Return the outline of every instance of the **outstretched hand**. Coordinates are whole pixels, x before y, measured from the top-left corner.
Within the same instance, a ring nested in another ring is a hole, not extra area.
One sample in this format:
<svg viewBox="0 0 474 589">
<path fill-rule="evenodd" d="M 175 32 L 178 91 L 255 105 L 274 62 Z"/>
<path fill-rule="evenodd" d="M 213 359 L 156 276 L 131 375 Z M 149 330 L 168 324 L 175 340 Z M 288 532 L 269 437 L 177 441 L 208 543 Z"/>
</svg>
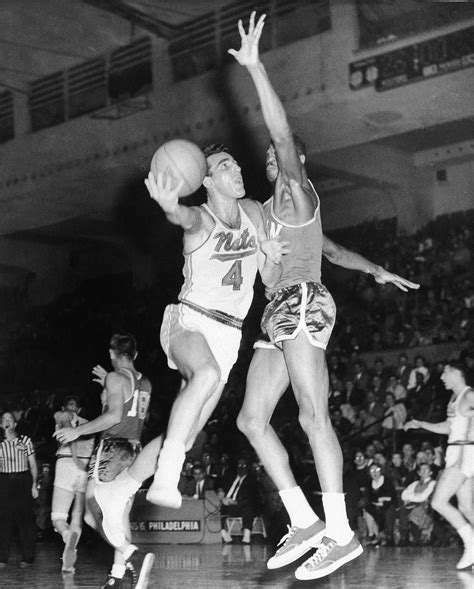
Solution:
<svg viewBox="0 0 474 589">
<path fill-rule="evenodd" d="M 406 292 L 410 289 L 419 289 L 420 284 L 412 282 L 388 271 L 381 267 L 379 267 L 373 275 L 376 282 L 380 284 L 384 284 L 391 283 L 401 290 Z"/>
<path fill-rule="evenodd" d="M 108 373 L 101 365 L 97 365 L 93 367 L 92 372 L 95 377 L 97 377 L 92 380 L 102 386 L 106 385 L 105 384 L 105 379 Z"/>
<path fill-rule="evenodd" d="M 250 16 L 248 34 L 246 33 L 241 19 L 238 22 L 238 27 L 241 38 L 241 47 L 238 51 L 234 49 L 229 49 L 228 53 L 234 57 L 238 62 L 240 64 L 244 66 L 255 65 L 259 60 L 259 53 L 258 46 L 263 28 L 266 15 L 264 14 L 259 18 L 255 26 L 255 19 L 256 13 L 254 10 Z"/>
<path fill-rule="evenodd" d="M 150 171 L 147 178 L 144 181 L 151 198 L 157 202 L 166 214 L 170 214 L 174 213 L 178 205 L 179 197 L 179 192 L 185 182 L 182 178 L 173 189 L 172 187 L 173 179 L 171 175 L 160 172 L 159 171 L 155 179 L 154 174 Z"/>
<path fill-rule="evenodd" d="M 411 420 L 406 423 L 405 423 L 403 428 L 405 431 L 411 429 L 420 429 L 421 427 L 421 421 L 414 419 Z"/>
<path fill-rule="evenodd" d="M 265 255 L 268 261 L 274 264 L 279 264 L 283 255 L 289 253 L 289 242 L 285 241 L 281 241 L 280 237 L 278 235 L 273 238 L 268 240 L 264 240 L 260 243 L 260 247 L 262 251 Z"/>
</svg>

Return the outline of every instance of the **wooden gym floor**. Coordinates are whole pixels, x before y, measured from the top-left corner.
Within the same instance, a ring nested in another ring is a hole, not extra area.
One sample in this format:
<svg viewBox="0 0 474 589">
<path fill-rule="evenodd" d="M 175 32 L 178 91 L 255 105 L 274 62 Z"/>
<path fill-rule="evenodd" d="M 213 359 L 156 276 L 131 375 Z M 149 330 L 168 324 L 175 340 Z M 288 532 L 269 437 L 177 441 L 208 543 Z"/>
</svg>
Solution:
<svg viewBox="0 0 474 589">
<path fill-rule="evenodd" d="M 265 562 L 273 554 L 270 546 L 261 543 L 245 546 L 241 544 L 223 545 L 155 545 L 147 547 L 156 557 L 149 589 L 178 589 L 250 589 L 262 587 L 274 589 L 300 589 L 304 587 L 323 589 L 418 589 L 430 588 L 451 589 L 474 589 L 473 571 L 456 572 L 455 565 L 461 554 L 461 548 L 410 547 L 406 548 L 366 548 L 362 556 L 324 579 L 302 582 L 294 579 L 294 564 L 276 571 L 266 570 Z M 105 544 L 97 542 L 80 543 L 76 575 L 60 575 L 60 558 L 62 547 L 57 541 L 37 543 L 37 557 L 34 565 L 27 569 L 19 569 L 18 564 L 19 557 L 14 551 L 6 568 L 0 570 L 0 588 L 5 589 L 15 588 L 34 589 L 98 589 L 104 583 L 111 561 L 112 554 Z"/>
</svg>

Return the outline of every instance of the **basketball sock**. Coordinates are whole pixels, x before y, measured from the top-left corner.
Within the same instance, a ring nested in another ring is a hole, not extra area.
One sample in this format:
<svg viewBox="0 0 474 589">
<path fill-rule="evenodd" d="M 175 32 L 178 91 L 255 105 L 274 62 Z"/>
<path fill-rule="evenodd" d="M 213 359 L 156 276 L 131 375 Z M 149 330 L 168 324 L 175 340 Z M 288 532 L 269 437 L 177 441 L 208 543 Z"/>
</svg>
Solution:
<svg viewBox="0 0 474 589">
<path fill-rule="evenodd" d="M 158 467 L 154 479 L 156 483 L 165 487 L 177 487 L 185 457 L 185 446 L 180 440 L 166 439 L 163 444 L 158 460 Z"/>
<path fill-rule="evenodd" d="M 473 542 L 473 529 L 470 524 L 467 524 L 456 530 L 459 535 L 463 541 L 463 542 L 466 547 L 470 546 Z"/>
<path fill-rule="evenodd" d="M 127 549 L 122 553 L 122 557 L 124 561 L 125 561 L 129 560 L 133 553 L 138 550 L 138 547 L 136 545 L 132 544 L 127 547 Z"/>
<path fill-rule="evenodd" d="M 133 496 L 137 492 L 141 485 L 141 482 L 136 480 L 135 478 L 131 477 L 127 469 L 121 472 L 119 476 L 120 486 L 120 492 L 129 497 Z"/>
<path fill-rule="evenodd" d="M 319 519 L 309 504 L 300 487 L 299 486 L 279 491 L 279 494 L 290 518 L 291 526 L 295 526 L 301 528 L 306 528 L 312 525 Z"/>
<path fill-rule="evenodd" d="M 325 535 L 334 540 L 340 545 L 347 545 L 352 539 L 354 534 L 349 525 L 347 517 L 344 493 L 323 493 L 322 498 L 326 523 L 326 530 Z"/>
<path fill-rule="evenodd" d="M 111 569 L 111 575 L 116 578 L 123 579 L 124 576 L 126 571 L 126 567 L 123 565 L 113 564 L 112 568 Z"/>
</svg>

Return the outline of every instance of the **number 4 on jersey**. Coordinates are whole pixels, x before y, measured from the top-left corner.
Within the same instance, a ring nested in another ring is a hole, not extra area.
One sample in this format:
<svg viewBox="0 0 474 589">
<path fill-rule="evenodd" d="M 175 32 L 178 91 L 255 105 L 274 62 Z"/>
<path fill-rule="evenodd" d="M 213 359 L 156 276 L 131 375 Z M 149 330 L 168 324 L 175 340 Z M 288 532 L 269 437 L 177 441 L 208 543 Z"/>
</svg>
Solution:
<svg viewBox="0 0 474 589">
<path fill-rule="evenodd" d="M 242 260 L 236 260 L 229 270 L 225 275 L 222 280 L 222 286 L 232 286 L 234 290 L 240 290 L 241 285 L 243 281 L 242 274 Z"/>
</svg>

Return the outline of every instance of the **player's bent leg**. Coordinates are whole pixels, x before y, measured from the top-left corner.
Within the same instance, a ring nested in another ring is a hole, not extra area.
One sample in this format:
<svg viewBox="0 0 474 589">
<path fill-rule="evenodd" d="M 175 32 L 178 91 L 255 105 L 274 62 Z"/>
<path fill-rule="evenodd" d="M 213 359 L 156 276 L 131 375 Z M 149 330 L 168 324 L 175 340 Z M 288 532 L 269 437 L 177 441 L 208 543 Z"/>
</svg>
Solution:
<svg viewBox="0 0 474 589">
<path fill-rule="evenodd" d="M 197 424 L 202 420 L 206 405 L 214 396 L 220 385 L 220 369 L 204 337 L 200 333 L 182 330 L 179 335 L 175 335 L 169 349 L 169 354 L 183 377 L 184 384 L 178 394 L 173 404 L 169 420 L 166 438 L 158 462 L 158 467 L 152 484 L 147 494 L 147 500 L 156 504 L 176 508 L 181 507 L 181 495 L 177 488 L 186 450 L 190 441 L 196 434 Z M 216 402 L 211 401 L 211 407 Z"/>
<path fill-rule="evenodd" d="M 131 466 L 124 470 L 112 481 L 96 485 L 94 491 L 94 497 L 102 512 L 102 528 L 105 536 L 111 545 L 122 552 L 130 543 L 127 533 L 129 529 L 128 515 L 130 510 L 133 498 L 143 482 L 154 474 L 159 453 L 162 446 L 162 436 L 158 436 L 147 444 L 137 456 Z"/>
</svg>

